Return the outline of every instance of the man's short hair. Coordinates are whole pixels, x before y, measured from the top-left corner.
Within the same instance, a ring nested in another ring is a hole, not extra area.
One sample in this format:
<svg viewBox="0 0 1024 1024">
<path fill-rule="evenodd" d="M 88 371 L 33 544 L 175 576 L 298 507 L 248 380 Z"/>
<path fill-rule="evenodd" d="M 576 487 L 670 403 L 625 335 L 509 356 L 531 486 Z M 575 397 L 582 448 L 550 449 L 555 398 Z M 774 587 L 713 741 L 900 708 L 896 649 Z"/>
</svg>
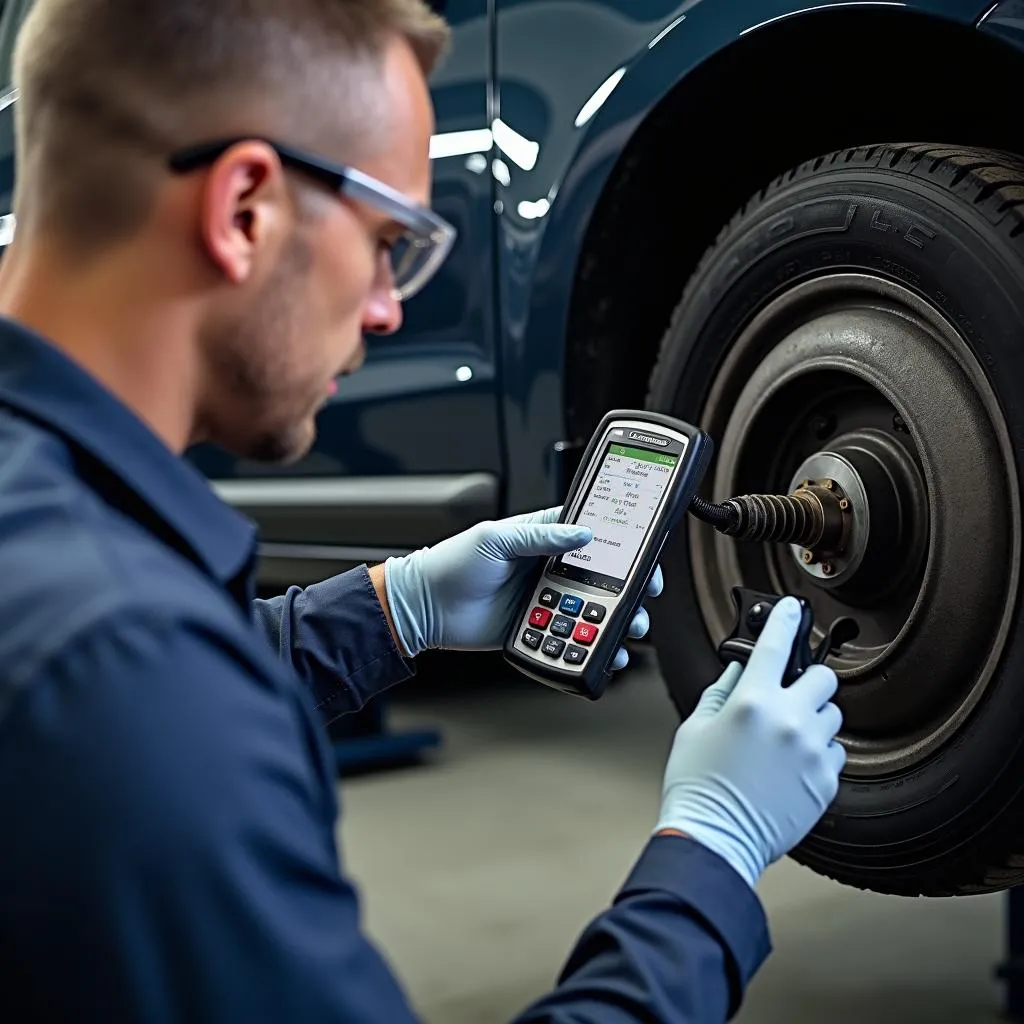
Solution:
<svg viewBox="0 0 1024 1024">
<path fill-rule="evenodd" d="M 422 0 L 37 0 L 21 30 L 14 54 L 14 84 L 20 93 L 15 117 L 18 177 L 15 207 L 20 229 L 49 232 L 79 251 L 89 251 L 134 232 L 149 212 L 155 178 L 173 149 L 233 134 L 271 134 L 288 143 L 322 150 L 326 144 L 335 156 L 350 160 L 386 111 L 375 110 L 383 54 L 389 42 L 400 36 L 410 44 L 427 76 L 448 44 L 448 25 Z"/>
</svg>

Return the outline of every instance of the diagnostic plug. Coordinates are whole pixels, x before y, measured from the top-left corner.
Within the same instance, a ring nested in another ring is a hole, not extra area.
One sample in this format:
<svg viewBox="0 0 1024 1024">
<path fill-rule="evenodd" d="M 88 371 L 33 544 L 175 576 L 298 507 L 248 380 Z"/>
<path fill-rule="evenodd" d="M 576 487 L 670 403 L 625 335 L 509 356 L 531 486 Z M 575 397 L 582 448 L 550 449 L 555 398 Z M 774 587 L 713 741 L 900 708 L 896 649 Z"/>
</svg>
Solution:
<svg viewBox="0 0 1024 1024">
<path fill-rule="evenodd" d="M 738 540 L 797 545 L 804 549 L 803 558 L 805 562 L 825 560 L 831 555 L 842 550 L 849 531 L 852 514 L 850 502 L 832 479 L 818 481 L 805 480 L 792 494 L 753 494 L 734 497 L 717 504 L 695 497 L 688 506 L 690 514 L 721 532 Z"/>
</svg>

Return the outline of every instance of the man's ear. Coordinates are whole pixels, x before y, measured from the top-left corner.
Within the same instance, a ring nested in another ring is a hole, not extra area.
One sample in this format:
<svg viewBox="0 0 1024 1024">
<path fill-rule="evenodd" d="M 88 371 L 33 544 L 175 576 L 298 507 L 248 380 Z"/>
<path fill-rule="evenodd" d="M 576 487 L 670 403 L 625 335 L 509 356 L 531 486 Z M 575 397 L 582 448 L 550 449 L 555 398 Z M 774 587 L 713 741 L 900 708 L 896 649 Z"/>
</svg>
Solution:
<svg viewBox="0 0 1024 1024">
<path fill-rule="evenodd" d="M 202 236 L 210 258 L 231 283 L 241 284 L 250 276 L 260 251 L 274 246 L 285 229 L 288 215 L 287 191 L 280 162 L 272 149 L 262 142 L 245 142 L 234 146 L 215 162 L 208 173 L 202 193 L 200 214 Z"/>
</svg>

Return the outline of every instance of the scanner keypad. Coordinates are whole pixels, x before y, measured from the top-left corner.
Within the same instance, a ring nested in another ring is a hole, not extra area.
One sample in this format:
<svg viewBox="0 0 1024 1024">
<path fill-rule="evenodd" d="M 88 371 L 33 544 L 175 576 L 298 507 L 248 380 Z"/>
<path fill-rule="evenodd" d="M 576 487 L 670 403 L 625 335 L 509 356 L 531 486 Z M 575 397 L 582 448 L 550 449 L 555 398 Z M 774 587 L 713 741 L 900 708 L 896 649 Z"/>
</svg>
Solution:
<svg viewBox="0 0 1024 1024">
<path fill-rule="evenodd" d="M 528 624 L 520 637 L 524 645 L 552 659 L 561 658 L 569 665 L 579 665 L 584 662 L 599 631 L 597 625 L 605 618 L 607 607 L 596 601 L 585 602 L 583 598 L 572 594 L 563 594 L 546 586 L 538 594 L 537 603 L 528 616 Z"/>
</svg>

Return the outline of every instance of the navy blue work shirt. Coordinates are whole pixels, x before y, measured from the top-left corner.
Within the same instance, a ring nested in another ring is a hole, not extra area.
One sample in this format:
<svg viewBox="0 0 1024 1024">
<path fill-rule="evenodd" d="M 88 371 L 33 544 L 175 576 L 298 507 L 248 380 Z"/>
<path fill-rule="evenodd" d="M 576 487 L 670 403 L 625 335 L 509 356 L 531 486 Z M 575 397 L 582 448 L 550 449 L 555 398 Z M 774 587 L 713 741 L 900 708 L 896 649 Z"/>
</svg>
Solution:
<svg viewBox="0 0 1024 1024">
<path fill-rule="evenodd" d="M 395 645 L 365 567 L 270 601 L 253 600 L 254 529 L 124 406 L 47 342 L 9 321 L 0 320 L 0 933 L 0 999 L 18 1020 L 247 1024 L 406 1024 L 415 1016 L 387 963 L 362 933 L 356 891 L 341 871 L 335 842 L 336 778 L 322 719 L 359 708 L 372 696 L 413 673 Z M 519 1024 L 613 1024 L 640 1020 L 679 1024 L 723 1021 L 736 1010 L 748 979 L 769 952 L 767 928 L 757 897 L 724 861 L 683 837 L 656 837 L 649 842 L 612 905 L 584 930 L 553 991 L 521 1013 Z"/>
</svg>

